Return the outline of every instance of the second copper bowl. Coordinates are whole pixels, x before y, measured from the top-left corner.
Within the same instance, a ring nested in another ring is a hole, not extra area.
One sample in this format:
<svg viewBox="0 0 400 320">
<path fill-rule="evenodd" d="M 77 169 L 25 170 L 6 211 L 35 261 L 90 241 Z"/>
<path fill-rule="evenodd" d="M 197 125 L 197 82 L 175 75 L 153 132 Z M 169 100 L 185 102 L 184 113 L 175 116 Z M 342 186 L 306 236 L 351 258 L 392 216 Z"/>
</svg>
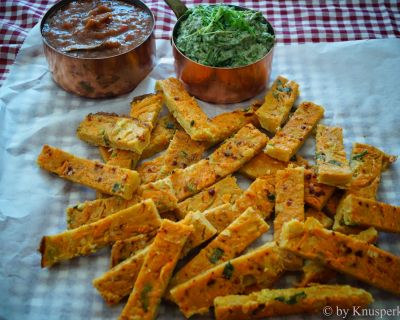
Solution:
<svg viewBox="0 0 400 320">
<path fill-rule="evenodd" d="M 175 60 L 175 69 L 178 77 L 190 94 L 201 100 L 213 103 L 223 103 L 221 104 L 235 103 L 247 100 L 259 94 L 266 86 L 269 81 L 271 70 L 274 46 L 271 49 L 263 58 L 251 64 L 241 67 L 228 68 L 207 66 L 196 62 L 185 56 L 177 47 L 175 41 L 178 28 L 182 20 L 186 19 L 187 13 L 179 18 L 174 28 L 172 39 L 172 47 Z M 271 34 L 275 35 L 273 27 L 265 20 Z M 246 10 L 246 8 L 234 6 L 242 10 Z"/>
</svg>

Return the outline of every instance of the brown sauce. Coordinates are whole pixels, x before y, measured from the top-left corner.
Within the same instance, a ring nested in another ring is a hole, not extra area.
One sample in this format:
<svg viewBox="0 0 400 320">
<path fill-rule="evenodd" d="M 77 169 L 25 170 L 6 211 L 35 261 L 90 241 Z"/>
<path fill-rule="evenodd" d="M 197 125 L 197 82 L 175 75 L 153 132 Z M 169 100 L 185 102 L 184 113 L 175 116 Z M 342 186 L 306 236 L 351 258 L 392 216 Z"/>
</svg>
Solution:
<svg viewBox="0 0 400 320">
<path fill-rule="evenodd" d="M 78 1 L 73 1 L 60 8 L 44 22 L 42 33 L 48 44 L 57 50 L 69 55 L 86 58 L 108 57 L 120 54 L 128 51 L 136 47 L 145 41 L 152 31 L 153 27 L 153 21 L 151 15 L 144 9 L 134 4 L 118 0 L 82 0 Z M 90 47 L 97 47 L 90 49 L 81 49 L 87 46 Z"/>
</svg>

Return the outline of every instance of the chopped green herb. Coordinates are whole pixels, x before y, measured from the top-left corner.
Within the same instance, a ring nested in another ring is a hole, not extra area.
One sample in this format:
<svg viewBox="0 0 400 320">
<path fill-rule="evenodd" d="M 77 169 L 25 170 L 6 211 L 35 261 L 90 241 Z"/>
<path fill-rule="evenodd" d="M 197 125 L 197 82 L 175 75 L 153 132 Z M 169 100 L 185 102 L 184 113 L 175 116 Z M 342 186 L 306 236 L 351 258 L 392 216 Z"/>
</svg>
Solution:
<svg viewBox="0 0 400 320">
<path fill-rule="evenodd" d="M 304 291 L 297 293 L 287 298 L 283 296 L 275 297 L 277 298 L 273 299 L 284 303 L 287 304 L 291 305 L 295 304 L 301 300 L 307 297 Z"/>
<path fill-rule="evenodd" d="M 268 193 L 267 198 L 269 201 L 274 202 L 276 198 L 275 194 L 271 193 Z"/>
<path fill-rule="evenodd" d="M 148 283 L 144 286 L 144 287 L 141 293 L 140 299 L 141 299 L 142 306 L 144 311 L 146 312 L 148 311 L 149 303 L 149 296 L 148 296 L 152 289 L 152 285 Z"/>
<path fill-rule="evenodd" d="M 186 158 L 188 155 L 188 153 L 186 151 L 182 150 L 181 149 L 180 153 L 182 157 Z"/>
<path fill-rule="evenodd" d="M 79 211 L 81 211 L 85 208 L 85 204 L 84 203 L 80 203 L 76 205 L 72 208 L 77 210 Z"/>
<path fill-rule="evenodd" d="M 276 92 L 274 91 L 272 94 L 275 99 L 278 100 L 280 99 L 280 95 Z"/>
<path fill-rule="evenodd" d="M 297 157 L 298 156 L 294 155 L 290 158 L 290 161 L 297 161 Z"/>
<path fill-rule="evenodd" d="M 338 166 L 342 166 L 342 163 L 336 160 L 332 159 L 333 160 L 329 160 L 328 163 Z"/>
<path fill-rule="evenodd" d="M 167 123 L 166 128 L 169 129 L 175 129 L 175 124 L 173 123 Z"/>
<path fill-rule="evenodd" d="M 121 190 L 122 186 L 120 183 L 115 183 L 112 188 L 112 192 L 115 193 Z"/>
<path fill-rule="evenodd" d="M 191 120 L 190 125 L 191 127 L 194 126 L 195 122 L 194 120 Z"/>
<path fill-rule="evenodd" d="M 229 280 L 232 276 L 234 270 L 234 266 L 230 263 L 230 260 L 225 266 L 223 272 L 223 274 L 224 278 Z"/>
<path fill-rule="evenodd" d="M 278 79 L 277 84 L 277 90 L 281 92 L 290 92 L 293 90 L 289 87 L 283 87 L 283 85 L 280 79 Z"/>
<path fill-rule="evenodd" d="M 189 10 L 187 18 L 182 21 L 177 31 L 176 43 L 179 50 L 192 60 L 205 65 L 217 67 L 236 67 L 248 65 L 260 59 L 269 52 L 274 44 L 275 38 L 270 32 L 268 25 L 260 12 L 252 10 L 238 10 L 237 8 L 225 5 L 200 5 Z"/>
<path fill-rule="evenodd" d="M 325 161 L 326 159 L 326 155 L 322 152 L 318 152 L 317 154 L 316 152 L 315 158 L 316 156 L 316 160 L 318 160 Z"/>
<path fill-rule="evenodd" d="M 210 257 L 209 256 L 209 261 L 214 264 L 216 264 L 220 259 L 223 255 L 224 254 L 224 250 L 223 250 L 219 248 L 215 248 L 214 251 Z"/>
<path fill-rule="evenodd" d="M 352 158 L 352 160 L 362 160 L 365 155 L 369 153 L 367 152 L 369 151 L 365 150 L 357 154 L 355 154 Z"/>
<path fill-rule="evenodd" d="M 187 189 L 188 191 L 193 193 L 197 192 L 197 190 L 196 185 L 192 183 L 188 183 L 187 185 Z"/>
<path fill-rule="evenodd" d="M 100 131 L 100 135 L 101 135 L 105 145 L 108 146 L 109 146 L 110 142 L 106 132 L 105 133 L 105 129 L 101 129 Z"/>
</svg>

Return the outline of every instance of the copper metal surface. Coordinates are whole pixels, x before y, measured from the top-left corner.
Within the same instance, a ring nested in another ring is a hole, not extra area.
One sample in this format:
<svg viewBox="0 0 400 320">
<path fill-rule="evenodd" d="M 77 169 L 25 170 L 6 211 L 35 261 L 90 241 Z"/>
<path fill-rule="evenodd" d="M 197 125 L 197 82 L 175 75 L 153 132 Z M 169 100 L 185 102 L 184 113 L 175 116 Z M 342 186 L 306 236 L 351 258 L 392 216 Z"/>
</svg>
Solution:
<svg viewBox="0 0 400 320">
<path fill-rule="evenodd" d="M 115 96 L 126 93 L 134 89 L 146 76 L 153 69 L 155 59 L 154 16 L 148 7 L 138 0 L 123 0 L 126 2 L 140 6 L 150 13 L 153 21 L 153 29 L 150 35 L 143 43 L 127 52 L 110 57 L 102 58 L 83 58 L 73 57 L 67 54 L 59 52 L 48 44 L 45 38 L 42 36 L 44 48 L 44 52 L 47 59 L 52 76 L 55 82 L 67 91 L 74 93 L 81 96 L 92 98 L 102 98 Z M 49 9 L 42 20 L 41 25 L 41 31 L 48 16 L 66 4 L 75 0 L 62 0 Z"/>
<path fill-rule="evenodd" d="M 261 59 L 249 65 L 243 67 L 229 68 L 223 68 L 206 66 L 198 63 L 188 58 L 177 48 L 174 40 L 176 35 L 176 30 L 182 20 L 186 18 L 184 14 L 176 24 L 173 31 L 172 43 L 173 53 L 175 60 L 175 69 L 177 76 L 182 82 L 189 93 L 199 99 L 213 103 L 235 103 L 247 100 L 257 95 L 265 88 L 269 81 L 271 70 L 274 47 Z M 267 23 L 274 35 L 274 31 L 271 25 Z"/>
</svg>

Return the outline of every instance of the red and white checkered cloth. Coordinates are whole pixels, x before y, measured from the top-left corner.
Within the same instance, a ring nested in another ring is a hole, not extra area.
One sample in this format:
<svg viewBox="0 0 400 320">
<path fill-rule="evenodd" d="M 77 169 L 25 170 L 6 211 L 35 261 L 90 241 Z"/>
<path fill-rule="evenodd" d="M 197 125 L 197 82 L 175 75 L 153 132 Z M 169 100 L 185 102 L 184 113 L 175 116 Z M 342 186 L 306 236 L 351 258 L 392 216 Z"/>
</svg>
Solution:
<svg viewBox="0 0 400 320">
<path fill-rule="evenodd" d="M 207 1 L 185 0 L 184 2 L 189 6 L 202 3 L 226 3 L 239 5 L 258 10 L 262 12 L 274 27 L 277 35 L 278 42 L 286 44 L 313 42 L 327 42 L 396 37 L 400 37 L 400 1 L 396 0 L 392 1 L 358 0 L 348 1 L 294 1 L 259 1 L 253 0 L 225 1 L 211 0 Z M 48 8 L 57 1 L 51 0 L 0 0 L 0 85 L 5 78 L 28 32 L 40 19 Z M 162 0 L 147 0 L 143 1 L 151 8 L 156 18 L 156 38 L 168 39 L 176 19 L 172 12 Z"/>
</svg>

